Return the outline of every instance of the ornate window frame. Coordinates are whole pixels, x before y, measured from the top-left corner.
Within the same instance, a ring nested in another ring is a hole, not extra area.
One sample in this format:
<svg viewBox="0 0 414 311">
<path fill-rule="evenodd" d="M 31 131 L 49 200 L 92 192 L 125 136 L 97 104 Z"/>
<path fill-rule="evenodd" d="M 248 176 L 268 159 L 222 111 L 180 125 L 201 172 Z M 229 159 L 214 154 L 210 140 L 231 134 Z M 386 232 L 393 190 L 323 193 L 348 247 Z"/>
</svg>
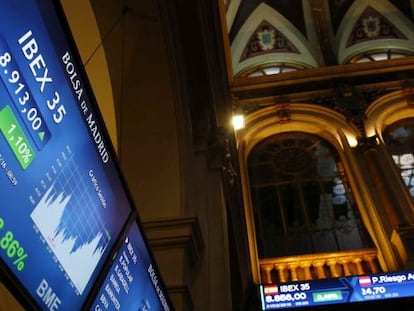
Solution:
<svg viewBox="0 0 414 311">
<path fill-rule="evenodd" d="M 414 119 L 414 91 L 411 87 L 393 92 L 381 97 L 373 102 L 366 110 L 365 114 L 366 116 L 365 128 L 367 137 L 372 137 L 376 136 L 379 143 L 381 145 L 386 149 L 386 145 L 384 140 L 383 133 L 386 128 L 398 122 L 410 119 Z M 405 205 L 408 205 L 413 212 L 414 210 L 414 204 L 410 194 L 391 156 L 386 158 L 392 171 L 400 189 L 407 189 L 407 191 L 401 191 L 401 200 L 404 200 Z"/>
<path fill-rule="evenodd" d="M 376 212 L 367 184 L 356 181 L 365 179 L 359 167 L 353 148 L 357 146 L 360 133 L 357 128 L 348 122 L 344 116 L 333 110 L 306 103 L 294 103 L 270 107 L 259 110 L 247 116 L 245 128 L 236 133 L 238 147 L 242 187 L 249 247 L 252 269 L 253 279 L 258 285 L 261 281 L 258 252 L 256 242 L 256 234 L 247 166 L 247 159 L 250 152 L 258 142 L 272 135 L 289 132 L 304 132 L 316 135 L 324 139 L 336 149 L 347 173 L 354 197 L 364 223 L 374 243 L 378 248 L 378 259 L 384 271 L 395 268 L 392 259 L 386 258 L 386 252 L 391 253 L 391 246 L 384 232 L 378 232 L 378 227 L 374 223 L 380 223 L 380 216 Z"/>
</svg>

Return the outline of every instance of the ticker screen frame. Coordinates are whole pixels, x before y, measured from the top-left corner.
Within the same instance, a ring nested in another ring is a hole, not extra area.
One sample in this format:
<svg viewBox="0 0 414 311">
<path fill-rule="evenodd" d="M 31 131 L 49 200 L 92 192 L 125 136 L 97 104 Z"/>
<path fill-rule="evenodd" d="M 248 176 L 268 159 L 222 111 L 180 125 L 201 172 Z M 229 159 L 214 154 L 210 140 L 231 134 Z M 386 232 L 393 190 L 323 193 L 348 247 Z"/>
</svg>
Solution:
<svg viewBox="0 0 414 311">
<path fill-rule="evenodd" d="M 334 306 L 340 310 L 350 308 L 357 310 L 371 306 L 412 306 L 414 302 L 414 270 L 403 270 L 401 271 L 360 275 L 346 276 L 335 278 L 299 281 L 276 284 L 263 284 L 258 286 L 258 292 L 262 311 L 275 310 L 329 310 Z"/>
<path fill-rule="evenodd" d="M 154 254 L 149 246 L 148 239 L 145 233 L 138 213 L 134 212 L 131 216 L 117 243 L 114 248 L 114 253 L 102 270 L 100 276 L 91 292 L 84 306 L 83 310 L 95 311 L 110 310 L 117 310 L 114 305 L 114 301 L 110 301 L 108 296 L 109 307 L 107 309 L 101 308 L 97 308 L 100 299 L 100 295 L 105 292 L 104 287 L 112 287 L 115 296 L 119 296 L 119 292 L 122 292 L 119 301 L 121 305 L 127 303 L 129 307 L 134 308 L 129 310 L 147 310 L 145 303 L 148 300 L 152 305 L 148 310 L 154 310 L 153 306 L 156 304 L 156 310 L 169 311 L 173 311 L 174 309 L 172 302 L 167 292 L 166 284 L 161 276 L 159 267 L 156 261 Z M 134 252 L 137 257 L 137 262 L 130 260 L 128 272 L 130 270 L 133 277 L 128 281 L 126 277 L 129 288 L 129 292 L 125 294 L 122 284 L 117 273 L 113 273 L 117 264 L 121 266 L 124 264 L 118 259 L 121 257 L 133 256 Z M 113 283 L 118 283 L 121 289 L 117 294 L 115 288 L 118 286 Z M 138 271 L 140 278 L 135 277 Z M 131 302 L 131 292 L 134 296 Z M 120 310 L 127 310 L 123 306 Z M 136 234 L 131 236 L 131 232 Z M 111 280 L 111 276 L 116 276 Z"/>
<path fill-rule="evenodd" d="M 111 259 L 116 252 L 116 248 L 119 247 L 119 241 L 122 241 L 121 237 L 125 235 L 125 231 L 131 222 L 131 218 L 139 222 L 138 216 L 135 213 L 135 206 L 124 179 L 119 165 L 116 153 L 111 142 L 109 134 L 105 126 L 100 110 L 89 82 L 88 77 L 84 69 L 74 40 L 60 1 L 56 0 L 43 0 L 40 6 L 44 7 L 53 8 L 53 10 L 44 10 L 40 12 L 41 17 L 47 19 L 52 19 L 58 22 L 58 26 L 64 34 L 64 38 L 60 38 L 70 52 L 71 61 L 75 64 L 77 73 L 81 82 L 87 98 L 87 105 L 84 107 L 78 107 L 79 110 L 87 108 L 93 116 L 94 125 L 98 128 L 101 138 L 105 145 L 105 150 L 108 154 L 113 168 L 111 172 L 117 175 L 115 177 L 118 183 L 117 191 L 122 193 L 122 204 L 127 205 L 123 209 L 123 218 L 117 226 L 117 230 L 111 238 L 112 242 L 112 246 L 108 246 L 104 257 L 100 262 L 99 266 L 93 273 L 95 282 L 90 283 L 85 287 L 85 291 L 82 297 L 82 308 L 85 307 L 86 302 L 90 300 L 91 293 L 93 293 L 99 285 L 99 279 L 103 277 L 102 272 L 109 270 Z M 35 309 L 43 309 L 46 307 L 33 297 L 33 289 L 30 291 L 24 281 L 16 276 L 16 269 L 12 270 L 19 262 L 15 265 L 11 265 L 5 261 L 8 259 L 4 254 L 0 258 L 0 268 L 3 275 L 0 281 L 4 282 L 6 286 L 17 298 L 23 307 L 29 307 Z M 46 139 L 54 139 L 48 136 L 53 136 L 53 130 L 47 129 L 42 132 L 42 136 L 36 136 L 35 139 L 42 137 L 43 140 L 36 141 L 33 139 L 32 144 L 33 151 L 40 150 L 39 154 L 43 150 Z M 20 165 L 22 170 L 28 170 L 30 165 L 35 162 L 28 161 L 23 157 L 18 158 L 18 150 L 9 149 L 8 152 L 10 156 L 7 161 L 12 158 L 13 154 L 17 158 L 16 163 Z M 1 67 L 4 76 L 6 71 L 11 72 L 17 72 L 18 61 L 13 67 Z M 25 32 L 20 36 L 22 44 L 27 41 L 32 39 L 31 34 Z M 56 109 L 52 115 L 51 119 L 59 120 L 62 115 L 62 110 Z M 10 137 L 5 137 L 3 132 L 3 141 L 0 143 L 0 147 L 4 146 L 11 141 Z M 93 186 L 97 187 L 95 176 L 90 173 L 91 182 Z M 45 73 L 44 77 L 39 75 L 38 80 L 43 79 L 43 87 L 47 82 L 47 77 Z M 58 97 L 52 97 L 50 106 L 54 105 L 53 100 Z M 14 76 L 9 75 L 8 79 L 14 81 Z M 28 110 L 32 109 L 37 102 L 34 102 L 33 107 L 27 106 Z M 34 200 L 34 205 L 38 205 L 39 201 Z M 20 263 L 19 267 L 23 269 L 24 265 Z M 152 259 L 154 259 L 149 249 L 148 250 Z M 7 53 L 3 49 L 3 56 Z M 37 63 L 32 66 L 36 69 Z M 5 79 L 3 75 L 2 80 L 3 84 Z M 145 244 L 148 249 L 148 245 L 145 239 Z M 85 123 L 90 121 L 85 118 Z M 24 129 L 28 137 L 28 131 Z M 20 125 L 23 129 L 25 124 Z M 41 194 L 45 197 L 45 192 Z M 29 46 L 27 52 L 29 55 Z M 21 77 L 27 77 L 22 74 Z M 7 90 L 7 86 L 3 87 Z M 28 86 L 29 91 L 32 90 Z M 101 152 L 101 160 L 103 156 Z M 7 37 L 6 42 L 7 45 Z M 23 258 L 23 250 L 22 255 Z"/>
</svg>

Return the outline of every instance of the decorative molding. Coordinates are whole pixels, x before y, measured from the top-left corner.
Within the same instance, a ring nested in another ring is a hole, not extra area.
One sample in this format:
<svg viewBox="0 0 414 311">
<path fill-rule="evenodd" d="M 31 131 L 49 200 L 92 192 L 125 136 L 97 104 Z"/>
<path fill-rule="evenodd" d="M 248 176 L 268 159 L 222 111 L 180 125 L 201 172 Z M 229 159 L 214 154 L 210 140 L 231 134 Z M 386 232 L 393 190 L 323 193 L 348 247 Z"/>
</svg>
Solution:
<svg viewBox="0 0 414 311">
<path fill-rule="evenodd" d="M 374 136 L 368 137 L 364 136 L 359 138 L 358 141 L 358 146 L 357 146 L 361 151 L 366 152 L 370 150 L 374 150 L 378 145 L 378 138 L 375 134 Z"/>
<path fill-rule="evenodd" d="M 290 107 L 288 103 L 280 104 L 275 107 L 277 116 L 281 119 L 280 120 L 279 122 L 286 122 L 290 120 L 291 120 L 291 112 Z"/>
<path fill-rule="evenodd" d="M 160 220 L 144 222 L 143 227 L 150 245 L 153 249 L 168 248 L 183 248 L 187 251 L 193 263 L 195 263 L 200 260 L 204 245 L 199 223 L 197 218 L 193 217 L 189 217 L 187 218 L 181 218 Z"/>
<path fill-rule="evenodd" d="M 245 48 L 241 56 L 239 61 L 241 62 L 248 58 L 264 54 L 271 53 L 291 53 L 300 54 L 299 50 L 295 46 L 286 36 L 275 27 L 267 21 L 263 20 L 252 35 L 247 43 Z"/>
<path fill-rule="evenodd" d="M 350 35 L 347 41 L 346 46 L 347 47 L 363 42 L 371 40 L 384 39 L 394 39 L 407 40 L 407 38 L 402 32 L 398 30 L 396 26 L 392 24 L 389 20 L 380 14 L 380 13 L 370 6 L 369 5 L 361 15 Z"/>
<path fill-rule="evenodd" d="M 391 237 L 391 241 L 396 249 L 403 266 L 403 268 L 408 269 L 413 269 L 414 265 L 414 253 L 413 249 L 414 245 L 414 227 L 410 226 L 395 228 Z"/>
<path fill-rule="evenodd" d="M 180 305 L 179 311 L 180 310 L 186 311 L 188 310 L 192 310 L 194 309 L 194 305 L 192 297 L 189 288 L 186 286 L 180 286 L 176 285 L 178 286 L 169 286 L 168 285 L 167 290 L 172 301 L 177 310 Z"/>
<path fill-rule="evenodd" d="M 377 255 L 377 249 L 359 249 L 349 251 L 322 253 L 318 253 L 284 257 L 262 259 L 259 261 L 261 273 L 261 283 L 269 284 L 276 283 L 284 283 L 288 282 L 330 278 L 335 278 L 352 275 L 361 275 L 370 273 L 374 274 L 379 273 L 381 269 L 378 264 Z"/>
</svg>

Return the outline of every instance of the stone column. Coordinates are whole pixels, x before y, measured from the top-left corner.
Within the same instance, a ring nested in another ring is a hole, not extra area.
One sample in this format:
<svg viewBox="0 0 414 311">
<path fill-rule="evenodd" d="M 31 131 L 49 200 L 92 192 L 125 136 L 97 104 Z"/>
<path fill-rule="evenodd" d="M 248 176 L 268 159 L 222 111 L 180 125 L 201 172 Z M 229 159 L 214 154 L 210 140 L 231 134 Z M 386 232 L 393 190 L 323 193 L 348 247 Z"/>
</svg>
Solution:
<svg viewBox="0 0 414 311">
<path fill-rule="evenodd" d="M 168 293 L 173 304 L 176 310 L 188 311 L 194 309 L 191 290 L 192 280 L 191 276 L 199 264 L 204 246 L 198 222 L 196 218 L 179 218 L 166 220 L 147 222 L 143 223 L 144 229 L 151 248 L 167 288 Z"/>
</svg>

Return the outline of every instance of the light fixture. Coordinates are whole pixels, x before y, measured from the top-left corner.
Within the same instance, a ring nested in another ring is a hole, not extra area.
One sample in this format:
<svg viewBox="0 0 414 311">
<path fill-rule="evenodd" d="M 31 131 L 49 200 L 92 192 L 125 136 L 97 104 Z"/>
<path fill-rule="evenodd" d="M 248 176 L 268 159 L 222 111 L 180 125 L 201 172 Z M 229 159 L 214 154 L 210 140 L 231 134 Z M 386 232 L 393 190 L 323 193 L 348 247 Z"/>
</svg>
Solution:
<svg viewBox="0 0 414 311">
<path fill-rule="evenodd" d="M 239 130 L 243 128 L 244 128 L 245 124 L 244 114 L 240 113 L 238 113 L 233 115 L 232 120 L 233 127 L 235 130 Z"/>
<path fill-rule="evenodd" d="M 238 98 L 237 97 L 233 97 L 232 102 L 232 124 L 235 131 L 242 129 L 245 127 L 245 118 L 243 109 L 239 102 Z"/>
</svg>

